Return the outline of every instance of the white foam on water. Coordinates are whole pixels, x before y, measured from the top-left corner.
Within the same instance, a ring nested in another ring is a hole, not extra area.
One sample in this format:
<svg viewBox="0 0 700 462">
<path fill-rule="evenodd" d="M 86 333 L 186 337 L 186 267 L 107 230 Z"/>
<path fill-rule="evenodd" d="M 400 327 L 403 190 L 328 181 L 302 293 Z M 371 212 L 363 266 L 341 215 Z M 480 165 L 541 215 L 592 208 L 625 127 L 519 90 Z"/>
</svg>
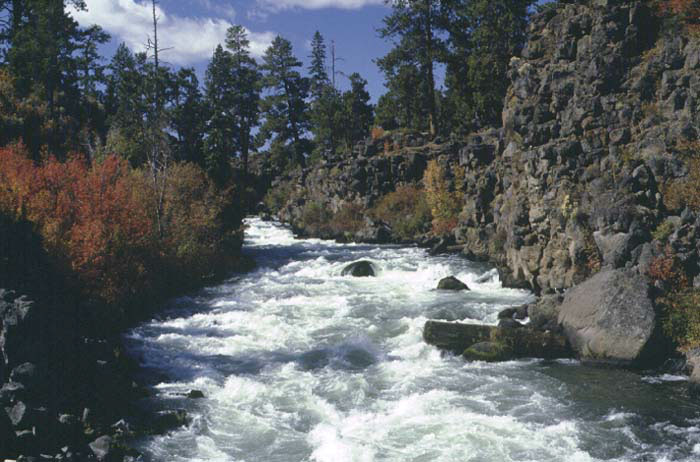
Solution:
<svg viewBox="0 0 700 462">
<path fill-rule="evenodd" d="M 251 218 L 246 233 L 246 248 L 261 263 L 258 269 L 194 296 L 180 299 L 168 319 L 145 324 L 129 334 L 135 352 L 143 358 L 143 364 L 169 376 L 157 388 L 156 402 L 167 408 L 185 407 L 195 418 L 194 425 L 142 442 L 148 461 L 344 462 L 563 461 L 627 460 L 632 451 L 605 451 L 605 445 L 632 444 L 640 451 L 652 452 L 632 433 L 629 426 L 634 414 L 620 409 L 594 418 L 583 418 L 565 394 L 561 383 L 541 372 L 542 361 L 528 360 L 498 364 L 470 363 L 442 353 L 422 341 L 422 328 L 428 318 L 495 325 L 498 311 L 534 300 L 527 291 L 503 289 L 495 270 L 455 257 L 429 257 L 423 249 L 388 246 L 347 245 L 317 240 L 296 240 L 288 229 L 278 224 Z M 349 262 L 371 260 L 378 270 L 376 278 L 342 277 L 341 271 Z M 439 280 L 452 274 L 466 283 L 472 291 L 454 293 L 434 290 Z M 187 401 L 182 395 L 193 389 L 204 391 L 205 399 Z M 591 427 L 606 440 L 592 443 L 587 440 Z M 666 425 L 655 431 L 672 436 L 676 430 Z M 687 447 L 686 452 L 697 451 L 700 440 Z M 571 361 L 559 361 L 562 367 L 578 364 Z M 677 431 L 694 435 L 686 428 L 678 427 Z"/>
</svg>

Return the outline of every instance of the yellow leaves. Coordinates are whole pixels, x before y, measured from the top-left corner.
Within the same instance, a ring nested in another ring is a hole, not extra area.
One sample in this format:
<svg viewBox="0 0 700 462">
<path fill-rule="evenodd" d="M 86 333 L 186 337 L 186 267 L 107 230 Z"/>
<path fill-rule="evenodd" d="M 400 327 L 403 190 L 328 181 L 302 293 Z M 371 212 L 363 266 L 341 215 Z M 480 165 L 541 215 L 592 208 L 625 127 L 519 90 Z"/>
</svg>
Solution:
<svg viewBox="0 0 700 462">
<path fill-rule="evenodd" d="M 451 189 L 449 181 L 447 177 L 447 173 L 439 163 L 435 160 L 428 161 L 428 164 L 423 179 L 427 200 L 430 207 L 433 218 L 433 232 L 437 235 L 442 235 L 450 233 L 457 226 L 457 217 L 461 209 L 461 204 L 457 192 Z"/>
</svg>

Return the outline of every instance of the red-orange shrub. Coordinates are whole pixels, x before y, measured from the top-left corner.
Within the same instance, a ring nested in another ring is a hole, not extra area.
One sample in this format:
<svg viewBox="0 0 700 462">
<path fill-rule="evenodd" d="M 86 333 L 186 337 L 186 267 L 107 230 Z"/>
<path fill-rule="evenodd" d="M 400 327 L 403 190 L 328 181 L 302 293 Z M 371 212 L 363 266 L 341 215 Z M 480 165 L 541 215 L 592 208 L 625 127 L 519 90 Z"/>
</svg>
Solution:
<svg viewBox="0 0 700 462">
<path fill-rule="evenodd" d="M 0 149 L 0 209 L 18 218 L 25 218 L 36 226 L 49 252 L 58 258 L 75 273 L 81 284 L 89 293 L 111 302 L 120 300 L 143 289 L 149 250 L 149 239 L 152 233 L 152 222 L 132 187 L 130 167 L 125 161 L 114 156 L 107 157 L 104 161 L 90 166 L 78 156 L 72 156 L 64 163 L 51 158 L 38 166 L 24 156 L 19 148 Z"/>
</svg>

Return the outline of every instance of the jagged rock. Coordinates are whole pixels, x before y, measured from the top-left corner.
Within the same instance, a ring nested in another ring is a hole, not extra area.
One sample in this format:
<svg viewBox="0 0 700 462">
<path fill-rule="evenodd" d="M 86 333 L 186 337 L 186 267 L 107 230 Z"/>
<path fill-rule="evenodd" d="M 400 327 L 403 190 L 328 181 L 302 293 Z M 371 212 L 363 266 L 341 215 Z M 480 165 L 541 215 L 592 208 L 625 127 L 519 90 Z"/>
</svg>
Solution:
<svg viewBox="0 0 700 462">
<path fill-rule="evenodd" d="M 437 288 L 438 290 L 461 291 L 470 291 L 469 287 L 464 283 L 453 276 L 450 276 L 439 281 Z"/>
<path fill-rule="evenodd" d="M 343 276 L 364 277 L 372 277 L 376 276 L 375 268 L 372 262 L 366 261 L 358 261 L 360 262 L 355 262 L 348 265 L 343 269 L 341 273 Z"/>
<path fill-rule="evenodd" d="M 644 277 L 630 270 L 607 270 L 599 273 L 580 285 L 568 291 L 559 310 L 558 320 L 576 353 L 583 359 L 591 361 L 627 365 L 642 365 L 648 360 L 652 360 L 656 345 L 654 336 L 656 325 L 656 317 L 654 308 L 649 292 L 649 283 Z"/>
</svg>

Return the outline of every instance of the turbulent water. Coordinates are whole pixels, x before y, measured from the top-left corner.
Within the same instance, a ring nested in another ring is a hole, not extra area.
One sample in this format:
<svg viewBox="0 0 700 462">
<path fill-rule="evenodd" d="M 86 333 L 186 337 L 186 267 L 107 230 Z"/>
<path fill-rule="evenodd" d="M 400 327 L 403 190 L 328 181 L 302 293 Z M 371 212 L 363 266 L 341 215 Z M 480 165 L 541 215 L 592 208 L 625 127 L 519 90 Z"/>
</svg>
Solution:
<svg viewBox="0 0 700 462">
<path fill-rule="evenodd" d="M 191 426 L 141 442 L 146 460 L 161 461 L 333 462 L 406 461 L 695 461 L 700 460 L 700 407 L 687 397 L 683 378 L 587 368 L 575 362 L 527 360 L 497 364 L 471 363 L 443 354 L 422 342 L 422 327 L 428 318 L 495 324 L 499 310 L 533 300 L 531 293 L 501 288 L 496 272 L 457 257 L 429 257 L 423 249 L 386 246 L 344 245 L 318 240 L 296 240 L 282 225 L 250 219 L 245 249 L 259 264 L 258 270 L 175 302 L 165 316 L 129 333 L 131 349 L 160 382 L 151 404 L 160 409 L 186 409 L 194 418 Z M 341 277 L 345 264 L 362 259 L 371 259 L 380 270 L 377 278 Z M 454 274 L 474 289 L 467 293 L 445 293 L 432 290 L 440 278 Z M 206 399 L 192 401 L 181 396 L 192 389 L 204 391 Z"/>
</svg>

